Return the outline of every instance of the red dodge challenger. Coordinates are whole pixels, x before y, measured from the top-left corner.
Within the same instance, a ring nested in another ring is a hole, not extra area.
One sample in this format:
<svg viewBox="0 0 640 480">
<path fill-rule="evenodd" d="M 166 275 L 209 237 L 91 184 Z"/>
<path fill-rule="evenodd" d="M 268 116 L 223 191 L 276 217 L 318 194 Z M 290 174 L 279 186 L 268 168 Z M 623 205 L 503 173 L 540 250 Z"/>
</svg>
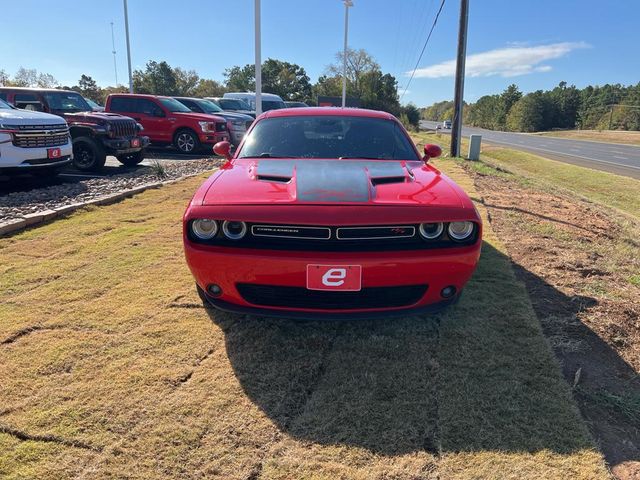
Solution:
<svg viewBox="0 0 640 480">
<path fill-rule="evenodd" d="M 213 150 L 229 160 L 197 190 L 183 217 L 184 252 L 202 299 L 220 310 L 293 318 L 354 318 L 419 312 L 454 302 L 476 267 L 481 247 L 481 220 L 470 199 L 460 187 L 428 163 L 429 158 L 440 155 L 440 147 L 428 144 L 422 157 L 398 120 L 388 113 L 360 109 L 300 108 L 268 111 L 258 118 L 233 156 L 228 142 L 217 143 Z"/>
</svg>

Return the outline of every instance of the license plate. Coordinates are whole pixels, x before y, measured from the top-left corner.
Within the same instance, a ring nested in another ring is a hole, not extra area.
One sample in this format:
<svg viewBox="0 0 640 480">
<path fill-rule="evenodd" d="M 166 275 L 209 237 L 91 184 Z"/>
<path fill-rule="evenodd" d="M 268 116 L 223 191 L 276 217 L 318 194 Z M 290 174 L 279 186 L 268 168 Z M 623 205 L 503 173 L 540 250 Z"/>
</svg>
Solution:
<svg viewBox="0 0 640 480">
<path fill-rule="evenodd" d="M 59 148 L 49 148 L 51 149 L 47 149 L 47 155 L 49 159 L 57 159 L 61 157 L 61 149 Z"/>
<path fill-rule="evenodd" d="M 345 291 L 361 291 L 361 285 L 362 267 L 359 265 L 329 265 L 309 264 L 307 267 L 307 289 L 314 290 Z"/>
<path fill-rule="evenodd" d="M 133 148 L 140 147 L 140 140 L 139 138 L 135 138 L 131 140 L 131 147 Z"/>
</svg>

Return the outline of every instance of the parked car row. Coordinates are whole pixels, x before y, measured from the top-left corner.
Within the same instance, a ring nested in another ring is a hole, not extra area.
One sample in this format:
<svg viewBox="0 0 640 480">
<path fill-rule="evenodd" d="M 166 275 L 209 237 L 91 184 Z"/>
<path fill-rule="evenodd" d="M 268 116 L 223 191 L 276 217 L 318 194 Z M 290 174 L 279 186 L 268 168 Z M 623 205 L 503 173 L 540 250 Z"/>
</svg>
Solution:
<svg viewBox="0 0 640 480">
<path fill-rule="evenodd" d="M 81 95 L 73 91 L 34 88 L 0 87 L 0 98 L 8 108 L 3 108 L 0 147 L 0 171 L 5 173 L 22 172 L 45 172 L 53 175 L 62 167 L 72 161 L 75 167 L 83 171 L 97 171 L 105 164 L 107 155 L 115 156 L 123 165 L 132 166 L 143 161 L 145 148 L 149 143 L 149 137 L 141 135 L 143 126 L 131 118 L 107 112 L 95 112 Z M 72 151 L 66 149 L 71 141 Z"/>
<path fill-rule="evenodd" d="M 198 152 L 204 146 L 211 146 L 220 141 L 228 141 L 237 147 L 256 117 L 255 93 L 229 92 L 222 97 L 193 98 L 135 94 L 110 94 L 104 107 L 83 97 L 75 91 L 37 88 L 0 87 L 1 108 L 0 113 L 0 173 L 26 172 L 54 174 L 62 167 L 71 163 L 78 169 L 84 171 L 97 171 L 103 167 L 109 154 L 114 156 L 125 166 L 134 166 L 143 161 L 147 145 L 172 145 L 181 153 L 190 154 Z M 308 106 L 302 102 L 285 102 L 278 95 L 262 93 L 262 111 Z"/>
</svg>

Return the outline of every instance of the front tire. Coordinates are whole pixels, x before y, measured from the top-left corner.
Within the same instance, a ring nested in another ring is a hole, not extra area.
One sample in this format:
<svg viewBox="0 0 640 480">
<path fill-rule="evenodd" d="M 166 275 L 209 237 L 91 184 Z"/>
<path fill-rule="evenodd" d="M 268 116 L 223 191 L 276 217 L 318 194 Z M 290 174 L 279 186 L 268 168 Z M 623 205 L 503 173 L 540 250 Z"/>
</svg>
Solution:
<svg viewBox="0 0 640 480">
<path fill-rule="evenodd" d="M 81 171 L 98 171 L 103 167 L 106 161 L 106 154 L 102 145 L 90 137 L 83 136 L 73 139 L 73 150 L 74 156 L 73 163 L 74 167 Z"/>
<path fill-rule="evenodd" d="M 132 153 L 124 155 L 117 156 L 118 161 L 127 167 L 133 167 L 141 163 L 144 159 L 144 154 L 143 150 L 138 152 Z"/>
<path fill-rule="evenodd" d="M 173 143 L 175 148 L 180 152 L 184 154 L 192 154 L 196 152 L 200 149 L 200 142 L 197 135 L 192 131 L 187 129 L 183 129 L 176 132 Z"/>
</svg>

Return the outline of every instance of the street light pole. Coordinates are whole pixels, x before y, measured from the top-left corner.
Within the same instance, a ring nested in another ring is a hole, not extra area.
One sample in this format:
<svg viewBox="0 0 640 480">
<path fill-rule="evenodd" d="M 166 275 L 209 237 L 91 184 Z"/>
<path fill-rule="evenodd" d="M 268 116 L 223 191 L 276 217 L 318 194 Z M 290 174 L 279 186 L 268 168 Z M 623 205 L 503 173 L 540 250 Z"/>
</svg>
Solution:
<svg viewBox="0 0 640 480">
<path fill-rule="evenodd" d="M 126 35 L 127 56 L 128 60 L 129 89 L 129 93 L 133 93 L 133 84 L 132 75 L 131 60 L 130 45 L 129 34 L 128 13 L 127 0 L 123 0 L 124 4 L 125 29 Z"/>
<path fill-rule="evenodd" d="M 262 113 L 262 108 L 261 91 L 262 87 L 261 70 L 261 37 L 260 0 L 255 0 L 255 86 L 256 90 L 255 95 L 256 107 L 255 105 L 256 117 Z"/>
<path fill-rule="evenodd" d="M 348 31 L 348 23 L 349 7 L 353 6 L 352 0 L 344 0 L 345 10 L 344 42 L 343 61 L 342 103 L 342 108 L 344 108 L 346 104 L 346 97 L 347 75 L 347 65 Z"/>
<path fill-rule="evenodd" d="M 114 22 L 111 22 L 112 46 L 112 51 L 114 62 L 115 83 L 116 86 L 118 86 L 117 66 L 116 55 L 115 43 L 114 30 Z"/>
<path fill-rule="evenodd" d="M 454 99 L 454 116 L 452 124 L 451 139 L 451 156 L 456 157 L 460 156 L 460 143 L 462 128 L 465 67 L 468 17 L 469 0 L 461 0 L 458 40 Z"/>
</svg>

